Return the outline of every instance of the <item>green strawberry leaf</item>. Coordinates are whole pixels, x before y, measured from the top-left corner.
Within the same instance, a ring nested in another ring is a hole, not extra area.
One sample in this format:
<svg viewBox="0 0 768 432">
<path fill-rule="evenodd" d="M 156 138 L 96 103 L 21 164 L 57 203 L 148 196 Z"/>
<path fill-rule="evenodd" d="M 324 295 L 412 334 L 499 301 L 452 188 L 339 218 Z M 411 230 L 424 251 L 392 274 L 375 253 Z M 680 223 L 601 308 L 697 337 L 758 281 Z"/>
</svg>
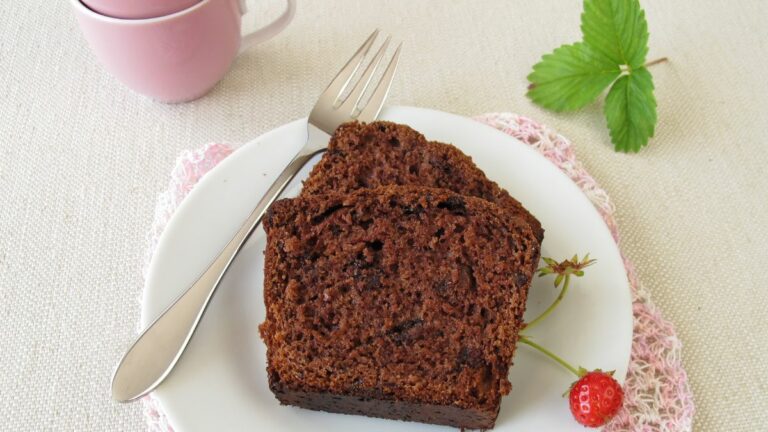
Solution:
<svg viewBox="0 0 768 432">
<path fill-rule="evenodd" d="M 528 76 L 528 80 L 532 83 L 527 94 L 536 104 L 555 111 L 568 111 L 580 108 L 594 101 L 597 97 L 620 73 L 620 68 L 603 57 L 597 55 L 583 43 L 578 43 L 571 45 L 564 45 L 543 56 L 541 61 L 533 67 L 533 72 Z"/>
<path fill-rule="evenodd" d="M 604 110 L 611 138 L 617 151 L 638 152 L 654 134 L 657 116 L 652 77 L 645 67 L 667 60 L 665 58 L 645 64 L 649 37 L 645 13 L 641 8 L 638 0 L 584 0 L 584 10 L 581 16 L 582 41 L 571 45 L 564 45 L 549 54 L 544 55 L 527 78 L 531 83 L 527 95 L 534 103 L 554 111 L 567 111 L 579 109 L 595 100 L 607 86 L 613 84 L 606 98 Z M 578 271 L 568 273 L 579 276 Z"/>
<path fill-rule="evenodd" d="M 637 152 L 648 143 L 649 138 L 654 135 L 657 118 L 655 98 L 653 94 L 654 87 L 651 74 L 644 67 L 633 71 L 628 75 L 624 75 L 613 84 L 605 100 L 604 113 L 606 117 L 611 138 L 617 151 L 628 152 Z"/>
<path fill-rule="evenodd" d="M 584 11 L 581 16 L 581 28 L 584 42 L 588 45 L 602 58 L 619 65 L 627 65 L 633 69 L 641 68 L 645 62 L 649 35 L 644 11 L 640 7 L 638 0 L 584 0 Z"/>
</svg>

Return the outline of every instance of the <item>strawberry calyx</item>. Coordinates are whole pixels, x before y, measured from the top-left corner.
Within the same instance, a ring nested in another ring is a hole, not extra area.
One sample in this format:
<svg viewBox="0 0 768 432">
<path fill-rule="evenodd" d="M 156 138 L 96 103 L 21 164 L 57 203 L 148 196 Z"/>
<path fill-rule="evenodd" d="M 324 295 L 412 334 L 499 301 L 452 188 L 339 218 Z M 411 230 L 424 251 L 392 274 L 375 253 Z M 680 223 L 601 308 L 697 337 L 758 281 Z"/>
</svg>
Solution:
<svg viewBox="0 0 768 432">
<path fill-rule="evenodd" d="M 548 257 L 541 258 L 547 265 L 535 271 L 541 277 L 551 274 L 557 274 L 553 284 L 557 288 L 562 284 L 561 290 L 551 305 L 543 312 L 538 316 L 529 322 L 522 325 L 522 330 L 528 330 L 543 321 L 546 317 L 550 315 L 563 299 L 568 291 L 570 284 L 571 276 L 580 277 L 584 275 L 584 269 L 597 261 L 589 258 L 588 252 L 581 261 L 576 253 L 571 259 L 567 259 L 560 262 Z"/>
</svg>

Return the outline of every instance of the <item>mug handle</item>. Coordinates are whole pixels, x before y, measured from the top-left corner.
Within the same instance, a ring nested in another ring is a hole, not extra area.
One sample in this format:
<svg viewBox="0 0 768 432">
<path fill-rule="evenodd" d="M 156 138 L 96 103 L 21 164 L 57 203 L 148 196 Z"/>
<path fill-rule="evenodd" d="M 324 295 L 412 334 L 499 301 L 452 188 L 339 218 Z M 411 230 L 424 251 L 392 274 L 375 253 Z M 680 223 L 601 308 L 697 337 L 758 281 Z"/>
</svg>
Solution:
<svg viewBox="0 0 768 432">
<path fill-rule="evenodd" d="M 242 37 L 239 53 L 243 52 L 249 48 L 257 44 L 265 41 L 280 33 L 292 20 L 296 11 L 296 0 L 286 0 L 286 7 L 284 11 L 279 17 L 269 24 L 256 30 L 250 32 Z M 246 0 L 239 0 L 241 15 L 247 14 Z"/>
</svg>

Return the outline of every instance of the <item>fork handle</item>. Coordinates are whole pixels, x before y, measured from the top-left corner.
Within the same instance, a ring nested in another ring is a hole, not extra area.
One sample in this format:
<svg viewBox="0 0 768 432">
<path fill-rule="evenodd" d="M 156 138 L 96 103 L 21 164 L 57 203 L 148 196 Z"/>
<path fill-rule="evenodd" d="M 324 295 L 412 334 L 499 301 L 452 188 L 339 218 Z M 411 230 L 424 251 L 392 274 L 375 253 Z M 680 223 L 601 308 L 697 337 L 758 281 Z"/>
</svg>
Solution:
<svg viewBox="0 0 768 432">
<path fill-rule="evenodd" d="M 234 236 L 194 284 L 179 296 L 150 326 L 146 328 L 126 353 L 116 368 L 112 381 L 112 398 L 118 401 L 125 402 L 134 400 L 149 393 L 163 381 L 173 368 L 185 349 L 223 276 L 233 260 L 260 222 L 269 207 L 308 161 L 320 151 L 320 145 L 313 143 L 312 132 L 309 141 L 280 174 Z"/>
</svg>

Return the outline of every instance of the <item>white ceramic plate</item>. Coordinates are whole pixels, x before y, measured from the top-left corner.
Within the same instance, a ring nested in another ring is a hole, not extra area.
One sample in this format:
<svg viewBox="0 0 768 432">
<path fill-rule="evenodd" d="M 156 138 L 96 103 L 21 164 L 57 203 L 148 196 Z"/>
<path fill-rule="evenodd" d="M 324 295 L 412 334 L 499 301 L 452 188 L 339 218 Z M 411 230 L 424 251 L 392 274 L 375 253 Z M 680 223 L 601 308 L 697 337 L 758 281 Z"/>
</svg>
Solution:
<svg viewBox="0 0 768 432">
<path fill-rule="evenodd" d="M 568 296 L 550 318 L 531 331 L 536 340 L 575 363 L 591 368 L 616 371 L 616 376 L 623 381 L 629 361 L 632 330 L 631 296 L 619 252 L 602 218 L 578 187 L 551 163 L 524 144 L 492 128 L 460 116 L 432 110 L 404 107 L 386 108 L 381 118 L 410 125 L 431 139 L 454 144 L 470 156 L 485 173 L 516 197 L 540 220 L 546 231 L 542 254 L 560 259 L 588 252 L 599 261 L 580 279 L 576 279 Z M 267 386 L 265 348 L 256 329 L 265 317 L 262 295 L 264 232 L 259 229 L 233 264 L 182 359 L 156 395 L 175 429 L 181 432 L 204 431 L 423 431 L 450 430 L 443 427 L 355 416 L 323 413 L 279 405 Z M 207 174 L 185 199 L 163 233 L 152 262 L 142 307 L 142 322 L 144 327 L 193 281 L 231 237 L 274 178 L 304 143 L 306 120 L 297 120 L 271 131 L 244 146 Z M 567 401 L 561 395 L 575 378 L 559 366 L 525 346 L 518 347 L 510 377 L 514 391 L 504 398 L 495 431 L 569 430 L 584 431 L 570 416 Z M 551 277 L 536 279 L 528 297 L 528 319 L 547 307 L 556 294 Z M 293 185 L 286 195 L 295 195 L 299 186 Z M 299 178 L 306 178 L 307 167 Z"/>
</svg>

